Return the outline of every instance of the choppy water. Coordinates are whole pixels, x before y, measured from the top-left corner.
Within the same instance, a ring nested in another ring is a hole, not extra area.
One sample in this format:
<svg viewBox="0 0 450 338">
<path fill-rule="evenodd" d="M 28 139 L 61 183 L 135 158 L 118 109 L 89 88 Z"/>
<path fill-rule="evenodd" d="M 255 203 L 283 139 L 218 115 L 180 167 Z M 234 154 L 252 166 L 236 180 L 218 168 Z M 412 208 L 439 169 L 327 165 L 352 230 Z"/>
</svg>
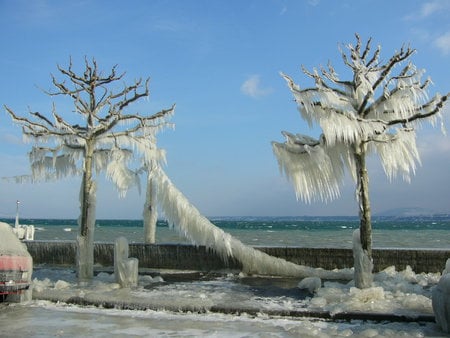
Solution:
<svg viewBox="0 0 450 338">
<path fill-rule="evenodd" d="M 218 217 L 211 219 L 212 223 L 239 239 L 246 244 L 254 246 L 283 246 L 351 248 L 352 231 L 359 227 L 359 220 L 355 217 Z M 421 217 L 373 217 L 373 241 L 374 247 L 420 248 L 450 248 L 450 216 L 446 215 Z M 124 236 L 131 242 L 143 242 L 143 233 L 142 220 L 96 220 L 95 241 L 112 242 L 119 236 Z M 35 240 L 75 240 L 78 232 L 77 221 L 68 219 L 22 219 L 20 224 L 32 224 L 36 227 Z M 156 237 L 157 243 L 187 243 L 186 239 L 180 235 L 164 221 L 158 221 Z M 14 220 L 10 219 L 2 219 L 8 223 L 13 224 Z"/>
</svg>

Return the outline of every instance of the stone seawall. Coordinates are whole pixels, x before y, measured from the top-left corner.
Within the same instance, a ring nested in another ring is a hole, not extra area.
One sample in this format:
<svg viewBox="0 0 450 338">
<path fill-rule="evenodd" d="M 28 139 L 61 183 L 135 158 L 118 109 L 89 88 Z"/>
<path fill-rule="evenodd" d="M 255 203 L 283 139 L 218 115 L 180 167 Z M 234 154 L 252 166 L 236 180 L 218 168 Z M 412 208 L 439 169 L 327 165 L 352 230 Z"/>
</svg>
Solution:
<svg viewBox="0 0 450 338">
<path fill-rule="evenodd" d="M 197 246 L 181 244 L 153 244 L 131 243 L 129 247 L 129 256 L 139 258 L 139 268 L 172 269 L 178 269 L 208 271 L 224 269 L 225 268 L 240 269 L 240 263 L 232 259 L 225 263 L 213 251 L 201 246 Z M 444 269 L 446 261 L 450 256 L 450 250 L 418 249 L 373 249 L 374 267 L 375 272 L 382 270 L 393 265 L 399 270 L 404 270 L 408 264 L 416 273 L 425 272 L 440 272 Z M 353 267 L 353 258 L 351 249 L 325 248 L 277 247 L 256 247 L 260 250 L 277 257 L 283 258 L 294 263 L 315 267 L 321 267 L 325 269 L 348 268 Z M 75 266 L 76 246 L 75 241 L 25 241 L 29 252 L 33 258 L 34 264 L 39 265 L 44 264 L 54 266 Z M 94 260 L 95 264 L 105 267 L 113 266 L 114 248 L 114 243 L 95 243 L 94 252 Z"/>
</svg>

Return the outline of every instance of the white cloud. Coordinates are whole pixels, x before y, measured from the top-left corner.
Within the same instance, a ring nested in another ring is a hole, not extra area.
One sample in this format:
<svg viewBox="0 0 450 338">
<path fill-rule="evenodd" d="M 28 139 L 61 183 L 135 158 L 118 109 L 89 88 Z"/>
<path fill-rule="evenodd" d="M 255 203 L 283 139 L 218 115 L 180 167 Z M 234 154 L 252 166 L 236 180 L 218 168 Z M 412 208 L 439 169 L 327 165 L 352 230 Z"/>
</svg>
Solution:
<svg viewBox="0 0 450 338">
<path fill-rule="evenodd" d="M 312 6 L 316 6 L 319 5 L 320 1 L 321 0 L 309 0 L 308 3 L 308 4 Z"/>
<path fill-rule="evenodd" d="M 450 32 L 444 33 L 446 34 L 441 35 L 434 40 L 434 45 L 439 49 L 446 55 L 450 53 Z"/>
<path fill-rule="evenodd" d="M 425 18 L 430 16 L 439 11 L 449 7 L 449 5 L 448 1 L 436 0 L 435 1 L 425 2 L 422 6 L 420 10 L 419 16 L 422 18 Z"/>
<path fill-rule="evenodd" d="M 420 7 L 415 9 L 403 19 L 414 21 L 415 26 L 412 30 L 416 37 L 423 41 L 432 41 L 432 44 L 437 48 L 445 55 L 450 54 L 450 32 L 445 32 L 445 25 L 439 24 L 438 22 L 446 23 L 448 14 L 450 10 L 450 0 L 431 0 L 423 3 Z M 421 23 L 429 23 L 431 22 L 435 23 L 433 31 L 420 26 Z"/>
<path fill-rule="evenodd" d="M 266 88 L 262 87 L 260 77 L 259 75 L 251 75 L 251 76 L 247 78 L 241 86 L 241 92 L 244 94 L 253 98 L 256 98 L 264 96 L 269 94 L 272 92 L 272 88 Z"/>
<path fill-rule="evenodd" d="M 446 15 L 448 9 L 450 9 L 450 1 L 446 0 L 435 0 L 431 1 L 428 1 L 422 4 L 419 10 L 413 12 L 406 16 L 405 19 L 410 20 L 426 19 L 434 15 L 442 14 Z"/>
</svg>

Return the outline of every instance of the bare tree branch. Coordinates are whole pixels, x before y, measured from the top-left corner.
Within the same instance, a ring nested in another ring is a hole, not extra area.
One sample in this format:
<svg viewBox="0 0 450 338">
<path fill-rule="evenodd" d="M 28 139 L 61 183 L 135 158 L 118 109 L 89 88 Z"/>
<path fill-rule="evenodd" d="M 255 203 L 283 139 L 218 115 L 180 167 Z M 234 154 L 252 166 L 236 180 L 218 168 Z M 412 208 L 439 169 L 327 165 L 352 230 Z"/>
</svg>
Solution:
<svg viewBox="0 0 450 338">
<path fill-rule="evenodd" d="M 367 41 L 366 46 L 363 53 L 362 52 L 361 59 L 365 61 L 366 57 L 370 51 L 371 47 L 371 42 L 372 38 L 369 38 Z"/>
<path fill-rule="evenodd" d="M 106 171 L 113 158 L 113 153 L 126 157 L 120 159 L 127 161 L 132 159 L 131 154 L 137 152 L 147 160 L 151 160 L 155 155 L 156 143 L 155 132 L 167 125 L 166 120 L 173 112 L 174 106 L 152 115 L 142 116 L 138 114 L 125 114 L 123 110 L 141 98 L 149 95 L 149 78 L 144 82 L 140 78 L 127 87 L 126 83 L 118 93 L 108 89 L 109 85 L 122 80 L 125 73 L 117 75 L 117 65 L 113 66 L 108 74 L 104 75 L 99 69 L 95 59 L 89 60 L 85 56 L 83 72 L 77 73 L 73 68 L 71 58 L 67 67 L 56 65 L 63 79 L 50 75 L 55 91 L 44 91 L 47 95 L 67 97 L 72 100 L 80 122 L 72 122 L 56 112 L 54 104 L 52 113 L 54 122 L 39 112 L 30 113 L 30 118 L 19 116 L 6 106 L 5 108 L 15 122 L 22 126 L 22 131 L 25 136 L 32 138 L 35 143 L 30 154 L 30 162 L 32 169 L 32 178 L 46 178 L 51 170 L 58 178 L 64 175 L 82 174 L 80 198 L 81 203 L 80 234 L 77 238 L 78 244 L 78 280 L 90 280 L 93 272 L 93 252 L 91 252 L 95 220 L 95 175 L 102 170 Z M 125 126 L 125 122 L 132 126 Z M 52 146 L 47 144 L 57 144 Z"/>
<path fill-rule="evenodd" d="M 427 113 L 417 113 L 407 118 L 401 119 L 392 120 L 387 122 L 387 125 L 404 124 L 405 124 L 416 121 L 416 120 L 425 119 L 437 114 L 441 111 L 450 94 L 450 93 L 448 93 L 440 98 L 437 103 L 434 103 L 433 100 L 426 104 L 416 108 L 416 111 L 422 111 L 430 106 L 435 106 L 432 110 Z"/>
<path fill-rule="evenodd" d="M 393 56 L 386 65 L 381 67 L 382 72 L 378 78 L 372 86 L 372 92 L 368 92 L 365 97 L 358 109 L 358 115 L 362 115 L 364 111 L 369 99 L 372 95 L 372 94 L 378 87 L 386 78 L 390 73 L 393 67 L 397 64 L 410 57 L 416 50 L 410 49 L 409 46 L 405 52 L 404 47 L 402 47 L 400 51 Z"/>
</svg>

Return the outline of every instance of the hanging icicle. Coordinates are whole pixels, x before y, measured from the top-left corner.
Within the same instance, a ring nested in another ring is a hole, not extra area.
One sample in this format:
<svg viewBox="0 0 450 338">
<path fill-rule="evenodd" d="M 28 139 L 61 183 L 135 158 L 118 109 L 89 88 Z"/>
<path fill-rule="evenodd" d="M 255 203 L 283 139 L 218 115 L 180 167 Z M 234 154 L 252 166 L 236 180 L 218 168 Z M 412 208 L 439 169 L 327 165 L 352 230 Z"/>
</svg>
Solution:
<svg viewBox="0 0 450 338">
<path fill-rule="evenodd" d="M 318 268 L 313 268 L 292 263 L 280 258 L 274 257 L 244 244 L 213 224 L 196 209 L 188 200 L 173 184 L 160 167 L 156 167 L 152 172 L 155 178 L 158 182 L 157 199 L 170 225 L 176 229 L 194 244 L 198 245 L 202 245 L 217 252 L 224 261 L 230 258 L 235 258 L 242 264 L 243 272 L 251 274 L 285 276 L 289 276 L 302 278 L 307 277 L 318 277 L 324 279 L 335 279 L 350 280 L 353 276 L 353 272 L 349 270 L 330 271 Z"/>
</svg>

